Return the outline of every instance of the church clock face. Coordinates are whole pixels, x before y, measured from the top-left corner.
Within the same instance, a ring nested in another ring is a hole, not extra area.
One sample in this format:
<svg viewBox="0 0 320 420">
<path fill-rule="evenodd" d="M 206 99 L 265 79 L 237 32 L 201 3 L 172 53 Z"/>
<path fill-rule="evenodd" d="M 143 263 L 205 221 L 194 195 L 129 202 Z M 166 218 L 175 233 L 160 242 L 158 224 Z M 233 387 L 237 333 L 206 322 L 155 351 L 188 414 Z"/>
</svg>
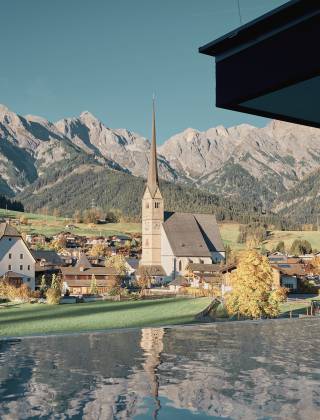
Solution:
<svg viewBox="0 0 320 420">
<path fill-rule="evenodd" d="M 159 230 L 160 228 L 160 223 L 158 222 L 153 222 L 153 229 L 155 230 Z"/>
</svg>

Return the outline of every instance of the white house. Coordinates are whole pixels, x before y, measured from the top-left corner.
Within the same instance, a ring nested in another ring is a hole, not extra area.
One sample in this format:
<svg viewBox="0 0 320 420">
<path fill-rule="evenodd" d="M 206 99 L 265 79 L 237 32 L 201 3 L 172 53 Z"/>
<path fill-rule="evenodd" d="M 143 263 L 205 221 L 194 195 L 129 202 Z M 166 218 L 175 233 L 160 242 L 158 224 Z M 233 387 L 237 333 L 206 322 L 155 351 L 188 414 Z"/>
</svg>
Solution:
<svg viewBox="0 0 320 420">
<path fill-rule="evenodd" d="M 6 223 L 0 223 L 0 277 L 5 277 L 11 281 L 14 284 L 18 285 L 25 282 L 30 288 L 31 290 L 35 290 L 35 260 L 33 256 L 21 235 L 14 227 Z"/>
</svg>

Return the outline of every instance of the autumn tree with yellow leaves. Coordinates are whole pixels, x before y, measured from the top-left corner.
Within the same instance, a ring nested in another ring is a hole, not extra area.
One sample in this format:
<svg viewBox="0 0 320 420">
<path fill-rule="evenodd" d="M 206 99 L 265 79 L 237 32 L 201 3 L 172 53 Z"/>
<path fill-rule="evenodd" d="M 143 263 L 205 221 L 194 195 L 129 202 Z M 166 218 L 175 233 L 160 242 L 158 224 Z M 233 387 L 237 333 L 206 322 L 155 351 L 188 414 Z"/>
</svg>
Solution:
<svg viewBox="0 0 320 420">
<path fill-rule="evenodd" d="M 229 293 L 225 295 L 225 303 L 228 313 L 232 315 L 237 315 L 254 319 L 265 317 L 270 318 L 278 316 L 280 312 L 280 303 L 286 300 L 286 289 L 274 286 L 274 282 L 272 268 L 267 258 L 254 250 L 250 250 L 243 253 L 240 258 L 237 269 L 230 275 L 230 284 L 232 289 Z"/>
</svg>

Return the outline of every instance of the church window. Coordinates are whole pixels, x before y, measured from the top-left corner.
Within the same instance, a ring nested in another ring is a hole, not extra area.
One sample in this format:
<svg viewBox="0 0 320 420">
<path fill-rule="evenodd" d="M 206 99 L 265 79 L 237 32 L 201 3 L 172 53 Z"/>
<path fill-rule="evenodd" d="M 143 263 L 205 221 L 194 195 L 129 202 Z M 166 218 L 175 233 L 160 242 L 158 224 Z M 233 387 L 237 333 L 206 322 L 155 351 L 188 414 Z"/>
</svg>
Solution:
<svg viewBox="0 0 320 420">
<path fill-rule="evenodd" d="M 149 208 L 149 203 L 147 202 L 145 207 L 148 208 Z"/>
<path fill-rule="evenodd" d="M 179 264 L 179 271 L 183 270 L 182 269 L 182 262 L 180 259 Z"/>
<path fill-rule="evenodd" d="M 204 264 L 204 260 L 202 259 L 200 259 L 200 264 Z"/>
<path fill-rule="evenodd" d="M 155 208 L 158 208 L 156 209 L 160 208 L 160 202 L 155 202 Z"/>
</svg>

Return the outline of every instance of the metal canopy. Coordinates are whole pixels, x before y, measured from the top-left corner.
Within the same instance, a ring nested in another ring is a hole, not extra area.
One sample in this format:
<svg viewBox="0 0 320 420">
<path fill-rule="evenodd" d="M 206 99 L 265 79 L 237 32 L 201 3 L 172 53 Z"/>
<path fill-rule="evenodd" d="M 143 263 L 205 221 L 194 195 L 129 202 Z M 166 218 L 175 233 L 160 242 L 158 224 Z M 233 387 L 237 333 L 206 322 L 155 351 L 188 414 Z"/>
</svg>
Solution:
<svg viewBox="0 0 320 420">
<path fill-rule="evenodd" d="M 216 106 L 222 108 L 313 126 L 320 127 L 320 56 L 319 52 L 320 30 L 320 0 L 292 0 L 284 5 L 200 48 L 198 52 L 216 57 Z"/>
</svg>

